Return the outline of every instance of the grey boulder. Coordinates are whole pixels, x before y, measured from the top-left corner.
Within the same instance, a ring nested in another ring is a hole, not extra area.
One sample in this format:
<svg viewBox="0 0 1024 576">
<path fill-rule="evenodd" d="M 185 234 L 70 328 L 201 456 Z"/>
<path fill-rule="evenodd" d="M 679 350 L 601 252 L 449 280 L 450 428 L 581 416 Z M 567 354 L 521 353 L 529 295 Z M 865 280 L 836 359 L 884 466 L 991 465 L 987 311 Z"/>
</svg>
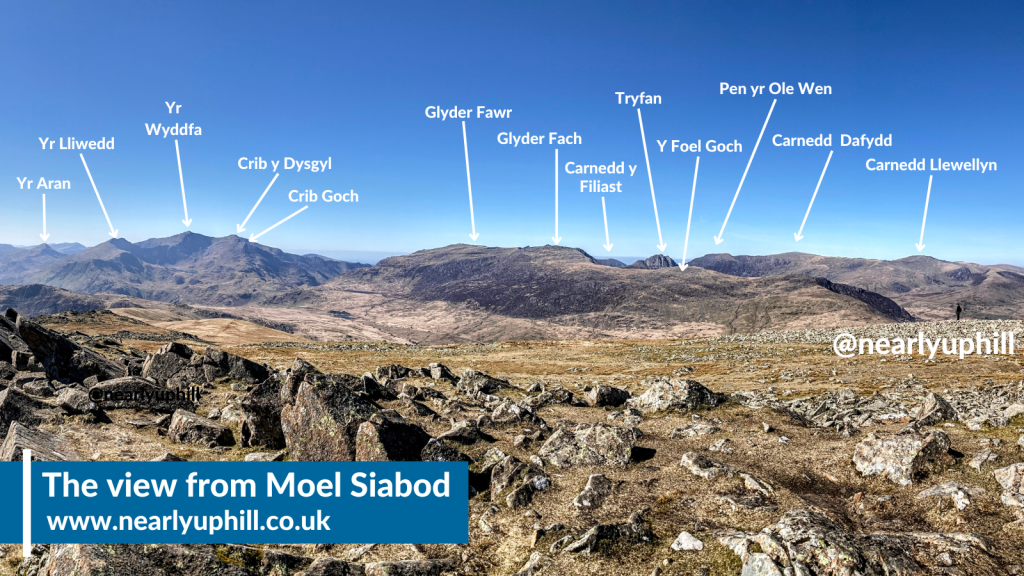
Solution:
<svg viewBox="0 0 1024 576">
<path fill-rule="evenodd" d="M 898 485 L 910 485 L 914 480 L 934 467 L 949 464 L 954 460 L 949 454 L 950 441 L 947 435 L 939 430 L 925 435 L 919 434 L 903 434 L 881 439 L 866 439 L 856 445 L 853 460 L 856 469 L 865 476 L 882 475 Z"/>
<path fill-rule="evenodd" d="M 572 431 L 562 428 L 557 430 L 540 449 L 539 455 L 560 467 L 567 467 L 579 465 L 594 466 L 602 466 L 606 465 L 624 467 L 630 462 L 635 441 L 633 431 L 600 423 L 596 423 L 591 425 L 581 425 Z"/>
<path fill-rule="evenodd" d="M 724 396 L 713 392 L 695 380 L 682 380 L 662 378 L 657 380 L 641 395 L 631 399 L 626 402 L 628 406 L 639 410 L 644 413 L 671 411 L 689 411 L 704 407 L 714 407 L 726 401 Z"/>
<path fill-rule="evenodd" d="M 231 446 L 236 443 L 231 429 L 219 423 L 184 410 L 176 410 L 173 415 L 168 430 L 168 437 L 175 442 L 185 444 L 195 444 L 203 446 Z"/>
</svg>

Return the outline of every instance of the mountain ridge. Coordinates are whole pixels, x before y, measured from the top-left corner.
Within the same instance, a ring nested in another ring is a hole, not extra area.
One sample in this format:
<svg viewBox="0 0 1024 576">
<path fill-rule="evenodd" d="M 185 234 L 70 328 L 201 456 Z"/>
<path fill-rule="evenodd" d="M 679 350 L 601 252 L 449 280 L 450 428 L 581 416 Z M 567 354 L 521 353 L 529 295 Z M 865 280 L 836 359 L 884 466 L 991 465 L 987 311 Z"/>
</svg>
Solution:
<svg viewBox="0 0 1024 576">
<path fill-rule="evenodd" d="M 235 236 L 216 238 L 190 233 L 135 242 L 117 238 L 69 256 L 46 245 L 0 252 L 0 284 L 41 285 L 71 291 L 67 294 L 37 290 L 43 310 L 64 303 L 81 308 L 98 300 L 110 306 L 119 297 L 205 307 L 221 314 L 238 307 L 240 314 L 298 327 L 296 334 L 315 339 L 375 338 L 422 343 L 574 338 L 674 338 L 768 330 L 905 322 L 949 313 L 949 298 L 974 295 L 964 306 L 976 315 L 1013 317 L 1024 304 L 1024 270 L 1010 266 L 987 266 L 916 256 L 895 261 L 827 257 L 797 252 L 765 256 L 708 255 L 692 260 L 683 272 L 672 259 L 659 253 L 628 265 L 593 256 L 580 248 L 551 245 L 509 248 L 459 244 L 385 258 L 374 265 L 355 264 L 315 255 L 298 256 Z M 27 289 L 16 293 L 24 308 L 32 292 Z"/>
<path fill-rule="evenodd" d="M 0 252 L 0 284 L 22 285 L 41 284 L 87 294 L 110 293 L 166 302 L 184 302 L 213 305 L 235 305 L 259 300 L 263 292 L 273 292 L 322 283 L 348 270 L 367 266 L 318 256 L 299 256 L 233 236 L 214 238 L 186 231 L 179 235 L 133 243 L 119 237 L 73 254 L 63 254 L 44 244 L 29 249 Z"/>
<path fill-rule="evenodd" d="M 319 286 L 299 288 L 267 300 L 266 315 L 285 314 L 284 310 L 333 311 L 331 317 L 321 313 L 317 330 L 332 331 L 336 326 L 363 325 L 397 339 L 424 344 L 467 341 L 542 340 L 570 338 L 676 338 L 771 329 L 912 321 L 913 317 L 888 298 L 859 289 L 800 275 L 768 278 L 741 279 L 699 268 L 683 272 L 676 266 L 655 269 L 610 267 L 581 249 L 559 246 L 504 248 L 459 244 L 385 259 L 372 267 L 352 270 Z"/>
<path fill-rule="evenodd" d="M 1024 317 L 1024 268 L 1004 264 L 984 265 L 960 261 L 950 262 L 923 255 L 915 255 L 895 260 L 831 257 L 795 252 L 758 256 L 719 254 L 709 254 L 692 260 L 689 265 L 734 276 L 750 278 L 797 274 L 825 278 L 831 281 L 856 286 L 893 299 L 917 317 L 931 320 L 948 319 L 959 302 L 970 319 L 1008 319 Z"/>
</svg>

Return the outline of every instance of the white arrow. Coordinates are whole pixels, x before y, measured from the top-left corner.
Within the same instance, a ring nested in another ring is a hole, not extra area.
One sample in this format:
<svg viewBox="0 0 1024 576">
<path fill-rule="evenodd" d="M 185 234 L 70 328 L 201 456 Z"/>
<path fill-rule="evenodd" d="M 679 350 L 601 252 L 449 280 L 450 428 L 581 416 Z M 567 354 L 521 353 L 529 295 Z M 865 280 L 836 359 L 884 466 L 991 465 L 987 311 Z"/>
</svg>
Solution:
<svg viewBox="0 0 1024 576">
<path fill-rule="evenodd" d="M 43 232 L 40 236 L 45 244 L 50 236 L 46 231 L 46 197 L 44 193 L 42 196 L 43 220 Z"/>
<path fill-rule="evenodd" d="M 716 245 L 720 244 L 723 240 L 722 237 L 728 221 L 739 195 L 746 177 L 766 128 L 775 105 L 778 99 L 773 99 L 773 103 L 757 140 L 747 164 L 740 182 L 718 236 L 714 237 Z"/>
<path fill-rule="evenodd" d="M 795 241 L 799 242 L 803 237 L 802 233 L 817 194 L 828 166 L 833 153 L 831 149 L 818 182 L 807 210 L 803 219 L 802 223 L 798 232 L 794 234 Z"/>
<path fill-rule="evenodd" d="M 237 233 L 241 233 L 245 231 L 245 226 L 248 221 L 251 217 L 256 209 L 271 187 L 276 180 L 280 174 L 275 174 L 272 180 L 251 210 L 245 219 L 242 224 L 236 224 L 236 229 Z"/>
<path fill-rule="evenodd" d="M 470 208 L 472 232 L 470 235 L 471 239 L 475 242 L 479 235 L 475 230 L 475 218 L 473 208 L 473 204 L 471 184 L 470 171 L 468 152 L 468 143 L 466 133 L 465 121 L 463 119 L 462 124 L 462 128 L 464 140 L 464 145 L 467 176 L 467 181 L 469 196 L 469 204 Z"/>
<path fill-rule="evenodd" d="M 656 222 L 659 239 L 658 249 L 663 253 L 667 246 L 663 241 L 658 214 L 652 175 L 650 166 L 648 153 L 642 119 L 641 111 L 638 107 L 638 115 L 647 168 L 649 179 Z"/>
<path fill-rule="evenodd" d="M 558 231 L 558 180 L 559 172 L 558 149 L 555 149 L 555 234 L 552 238 L 553 244 L 558 245 L 561 240 Z"/>
<path fill-rule="evenodd" d="M 188 216 L 186 199 L 185 194 L 185 189 L 183 179 L 179 147 L 177 139 L 175 140 L 175 144 L 178 164 L 179 178 L 181 183 L 181 187 L 184 210 L 185 217 L 182 221 L 186 227 L 189 227 L 192 221 Z"/>
<path fill-rule="evenodd" d="M 80 157 L 82 161 L 95 193 L 110 229 L 109 235 L 116 239 L 118 231 L 113 228 L 110 219 L 104 206 L 101 198 L 90 171 L 84 158 L 84 155 L 80 153 Z"/>
<path fill-rule="evenodd" d="M 307 209 L 309 205 L 307 205 L 273 225 L 258 234 L 251 234 L 249 240 L 251 242 L 256 242 L 257 239 L 273 229 Z"/>
<path fill-rule="evenodd" d="M 694 201 L 698 170 L 699 168 L 699 155 L 696 159 L 694 178 L 691 194 L 691 199 L 688 217 L 682 260 L 678 265 L 682 272 L 689 266 L 686 263 L 686 258 L 690 228 L 692 217 L 692 213 Z"/>
<path fill-rule="evenodd" d="M 605 249 L 610 252 L 613 246 L 610 242 L 608 227 L 607 214 L 605 201 L 605 197 L 603 195 L 601 198 L 602 202 L 602 206 L 604 217 L 604 222 L 606 237 L 606 242 L 604 245 Z"/>
<path fill-rule="evenodd" d="M 929 180 L 923 219 L 919 243 L 915 245 L 919 252 L 923 250 L 925 246 L 923 240 L 927 215 L 928 207 L 930 199 L 930 192 L 932 184 L 932 180 L 933 176 L 929 175 Z"/>
</svg>

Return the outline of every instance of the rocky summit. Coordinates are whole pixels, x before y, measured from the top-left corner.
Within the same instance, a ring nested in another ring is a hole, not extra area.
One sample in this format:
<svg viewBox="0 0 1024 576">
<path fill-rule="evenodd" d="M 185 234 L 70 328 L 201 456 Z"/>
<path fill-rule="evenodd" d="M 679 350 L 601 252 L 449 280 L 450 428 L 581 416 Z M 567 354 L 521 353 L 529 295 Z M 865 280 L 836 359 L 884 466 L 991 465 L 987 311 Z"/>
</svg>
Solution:
<svg viewBox="0 0 1024 576">
<path fill-rule="evenodd" d="M 140 320 L 129 333 L 116 313 L 29 317 L 9 308 L 0 319 L 0 459 L 14 461 L 30 448 L 38 460 L 271 461 L 462 461 L 470 463 L 468 545 L 351 544 L 347 545 L 36 545 L 31 558 L 21 559 L 20 544 L 0 545 L 0 574 L 67 576 L 111 574 L 354 575 L 545 575 L 578 574 L 671 575 L 987 575 L 1023 573 L 1024 557 L 1024 369 L 1015 355 L 931 359 L 920 356 L 864 356 L 841 360 L 828 348 L 836 330 L 817 329 L 668 341 L 516 342 L 435 347 L 378 343 L 264 343 L 224 346 L 172 337 L 157 342 Z M 1004 322 L 886 324 L 853 329 L 858 335 L 878 337 L 912 329 L 933 337 L 1019 328 Z M 65 330 L 72 325 L 92 333 Z"/>
</svg>

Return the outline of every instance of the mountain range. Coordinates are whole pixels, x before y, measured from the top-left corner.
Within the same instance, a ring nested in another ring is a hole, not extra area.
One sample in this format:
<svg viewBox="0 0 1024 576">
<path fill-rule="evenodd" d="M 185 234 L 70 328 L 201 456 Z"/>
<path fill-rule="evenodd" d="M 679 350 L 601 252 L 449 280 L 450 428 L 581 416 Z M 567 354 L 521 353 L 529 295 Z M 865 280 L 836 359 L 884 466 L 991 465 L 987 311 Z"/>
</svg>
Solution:
<svg viewBox="0 0 1024 576">
<path fill-rule="evenodd" d="M 60 251 L 46 244 L 26 249 L 14 248 L 0 252 L 0 284 L 20 285 L 40 284 L 88 294 L 111 293 L 158 301 L 219 306 L 230 306 L 260 302 L 264 295 L 303 286 L 315 286 L 346 271 L 368 265 L 340 261 L 316 255 L 294 255 L 234 236 L 215 238 L 187 232 L 172 237 L 133 243 L 123 239 L 114 239 L 81 251 Z"/>
<path fill-rule="evenodd" d="M 1024 268 L 1008 265 L 981 265 L 964 262 L 948 262 L 925 256 L 916 256 L 890 261 L 869 259 L 829 257 L 794 252 L 767 256 L 734 256 L 727 254 L 712 254 L 691 260 L 690 265 L 738 277 L 754 278 L 796 274 L 824 278 L 834 282 L 852 285 L 883 295 L 897 302 L 919 319 L 932 320 L 950 319 L 957 304 L 961 305 L 967 318 L 990 319 L 1024 318 Z"/>
<path fill-rule="evenodd" d="M 313 339 L 378 339 L 421 343 L 582 338 L 671 338 L 789 328 L 819 327 L 948 318 L 959 301 L 970 318 L 1019 318 L 1024 312 L 1024 269 L 1006 265 L 988 266 L 916 256 L 892 261 L 829 257 L 798 253 L 763 256 L 708 255 L 692 260 L 684 272 L 668 256 L 656 255 L 628 266 L 617 260 L 595 258 L 580 249 L 557 246 L 506 248 L 454 245 L 384 259 L 372 266 L 313 255 L 294 255 L 234 236 L 218 238 L 188 233 L 134 243 L 119 238 L 80 251 L 73 245 L 21 248 L 0 244 L 0 285 L 0 302 L 37 313 L 96 308 L 144 308 L 156 302 L 208 310 L 211 314 L 256 319 L 265 325 L 293 327 L 294 334 Z"/>
<path fill-rule="evenodd" d="M 582 250 L 557 246 L 506 248 L 455 245 L 382 260 L 374 266 L 350 271 L 321 285 L 299 289 L 270 300 L 266 315 L 286 314 L 295 309 L 338 312 L 330 322 L 307 319 L 305 323 L 326 331 L 349 323 L 352 330 L 364 325 L 398 339 L 422 343 L 580 338 L 671 338 L 772 329 L 908 321 L 913 317 L 889 299 L 854 287 L 802 275 L 755 278 L 740 278 L 692 267 L 682 273 L 672 260 L 659 255 L 639 266 L 622 268 L 605 265 Z"/>
</svg>

